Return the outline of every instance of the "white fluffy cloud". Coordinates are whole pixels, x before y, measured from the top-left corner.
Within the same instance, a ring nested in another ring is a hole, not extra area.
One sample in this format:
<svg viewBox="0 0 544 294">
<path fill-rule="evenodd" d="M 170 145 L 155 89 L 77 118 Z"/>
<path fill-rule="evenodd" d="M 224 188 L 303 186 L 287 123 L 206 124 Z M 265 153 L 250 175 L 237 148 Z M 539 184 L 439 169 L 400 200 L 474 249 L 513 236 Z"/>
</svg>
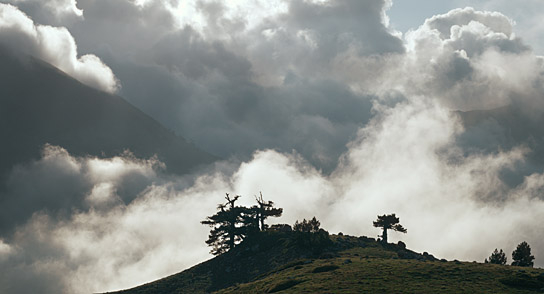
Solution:
<svg viewBox="0 0 544 294">
<path fill-rule="evenodd" d="M 477 109 L 489 109 L 513 103 L 525 104 L 529 108 L 537 106 L 542 107 L 541 95 L 543 80 L 542 70 L 544 69 L 542 59 L 534 54 L 530 48 L 513 33 L 512 21 L 501 13 L 476 11 L 470 8 L 452 10 L 446 14 L 432 17 L 416 30 L 408 32 L 405 37 L 408 50 L 405 68 L 398 72 L 399 76 L 408 72 L 415 73 L 408 78 L 404 89 L 413 94 L 434 96 L 452 109 L 470 110 Z"/>
<path fill-rule="evenodd" d="M 544 26 L 541 20 L 544 18 L 544 7 L 540 0 L 521 0 L 517 1 L 501 0 L 456 0 L 457 4 L 460 6 L 473 6 L 479 10 L 494 11 L 500 12 L 514 19 L 516 23 L 516 33 L 530 44 L 539 55 L 544 54 L 544 43 L 541 37 Z"/>
<path fill-rule="evenodd" d="M 379 232 L 371 225 L 377 214 L 395 212 L 408 230 L 408 235 L 391 234 L 392 241 L 404 240 L 411 249 L 430 252 L 441 258 L 482 261 L 496 246 L 511 252 L 520 241 L 528 241 L 537 257 L 536 264 L 543 265 L 539 257 L 544 251 L 541 233 L 544 227 L 533 220 L 544 217 L 544 200 L 539 196 L 544 186 L 544 173 L 535 173 L 527 177 L 521 185 L 512 189 L 501 183 L 500 174 L 524 159 L 525 150 L 520 148 L 492 155 L 462 156 L 460 148 L 453 144 L 456 134 L 462 131 L 455 116 L 434 99 L 417 97 L 391 107 L 383 106 L 374 120 L 358 134 L 358 139 L 352 142 L 341 166 L 330 176 L 325 176 L 296 155 L 288 155 L 269 150 L 256 152 L 253 159 L 240 165 L 234 173 L 212 172 L 200 175 L 191 186 L 178 185 L 181 179 L 161 176 L 157 169 L 161 165 L 153 160 L 138 160 L 128 155 L 105 159 L 73 157 L 60 147 L 47 146 L 43 157 L 37 164 L 26 167 L 35 172 L 18 173 L 27 176 L 26 181 L 31 182 L 48 174 L 66 174 L 56 179 L 55 186 L 74 175 L 91 184 L 86 187 L 88 208 L 72 212 L 68 218 L 57 218 L 38 212 L 7 242 L 0 243 L 0 262 L 4 271 L 1 276 L 8 292 L 28 292 L 38 287 L 47 293 L 78 293 L 126 288 L 171 274 L 202 261 L 209 256 L 204 242 L 208 229 L 198 222 L 212 213 L 226 191 L 242 195 L 242 203 L 250 204 L 254 195 L 260 191 L 285 211 L 284 216 L 274 222 L 292 223 L 298 219 L 316 216 L 328 231 L 375 237 Z M 122 201 L 118 192 L 134 184 L 126 178 L 137 172 L 147 185 L 132 202 Z"/>
<path fill-rule="evenodd" d="M 63 27 L 54 27 L 35 24 L 29 17 L 14 6 L 0 3 L 0 41 L 2 45 L 7 47 L 16 52 L 22 52 L 32 55 L 45 61 L 53 65 L 82 82 L 86 84 L 111 93 L 115 92 L 118 88 L 119 84 L 111 69 L 102 62 L 97 56 L 90 54 L 78 56 L 76 43 L 69 31 Z"/>
<path fill-rule="evenodd" d="M 158 118 L 183 125 L 179 128 L 213 148 L 234 149 L 277 146 L 284 150 L 308 148 L 310 156 L 331 157 L 327 144 L 340 132 L 339 146 L 351 140 L 338 168 L 326 176 L 299 156 L 270 150 L 258 151 L 232 173 L 212 172 L 199 176 L 191 186 L 183 179 L 162 175 L 157 160 L 139 160 L 126 154 L 108 159 L 74 157 L 59 147 L 48 146 L 41 161 L 15 169 L 10 177 L 13 190 L 23 196 L 39 190 L 42 201 L 62 201 L 75 190 L 79 192 L 75 211 L 69 211 L 64 218 L 38 211 L 12 238 L 0 241 L 0 285 L 7 285 L 7 292 L 33 292 L 33 286 L 49 293 L 103 291 L 129 287 L 176 272 L 209 257 L 204 242 L 208 230 L 198 222 L 212 213 L 226 191 L 244 195 L 242 201 L 248 204 L 259 191 L 286 210 L 280 222 L 289 223 L 316 215 L 328 231 L 373 236 L 380 233 L 371 225 L 377 214 L 396 212 L 408 230 L 408 235 L 391 235 L 392 240 L 403 239 L 411 249 L 431 252 L 439 257 L 482 261 L 496 246 L 509 252 L 521 241 L 527 240 L 533 248 L 537 265 L 541 265 L 543 225 L 533 221 L 544 217 L 544 202 L 539 192 L 544 188 L 543 172 L 528 174 L 516 188 L 505 184 L 501 175 L 523 161 L 528 150 L 522 146 L 491 154 L 465 155 L 455 138 L 464 131 L 451 109 L 479 109 L 518 103 L 538 112 L 541 108 L 543 62 L 515 34 L 512 20 L 502 14 L 465 8 L 433 17 L 402 38 L 388 28 L 385 13 L 390 1 L 346 1 L 236 2 L 229 6 L 219 1 L 186 2 L 164 1 L 99 2 L 80 1 L 86 21 L 73 26 L 89 49 L 93 46 L 111 49 L 111 59 L 126 79 L 128 98 L 148 106 Z M 13 6 L 0 5 L 0 34 L 16 48 L 29 48 L 29 52 L 94 85 L 113 90 L 117 87 L 113 73 L 94 56 L 77 58 L 75 42 L 66 29 L 38 25 Z M 244 11 L 262 8 L 254 19 Z M 372 105 L 373 118 L 361 119 Z M 127 34 L 136 27 L 140 34 L 135 39 Z M 172 12 L 181 14 L 181 19 L 172 19 Z"/>
</svg>

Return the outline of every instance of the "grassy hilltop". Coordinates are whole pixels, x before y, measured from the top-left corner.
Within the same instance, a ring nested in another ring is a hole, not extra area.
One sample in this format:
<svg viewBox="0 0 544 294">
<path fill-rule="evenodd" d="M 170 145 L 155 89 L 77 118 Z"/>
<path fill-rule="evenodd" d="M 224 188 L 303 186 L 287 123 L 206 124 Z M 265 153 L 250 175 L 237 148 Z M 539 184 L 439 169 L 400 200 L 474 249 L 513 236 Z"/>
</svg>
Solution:
<svg viewBox="0 0 544 294">
<path fill-rule="evenodd" d="M 531 268 L 478 263 L 440 260 L 427 253 L 420 254 L 405 248 L 404 244 L 383 244 L 371 238 L 336 235 L 330 236 L 330 240 L 305 240 L 306 236 L 296 232 L 262 232 L 257 236 L 244 242 L 230 251 L 177 274 L 131 289 L 118 292 L 140 294 L 161 293 L 535 293 L 544 292 L 544 270 Z"/>
</svg>

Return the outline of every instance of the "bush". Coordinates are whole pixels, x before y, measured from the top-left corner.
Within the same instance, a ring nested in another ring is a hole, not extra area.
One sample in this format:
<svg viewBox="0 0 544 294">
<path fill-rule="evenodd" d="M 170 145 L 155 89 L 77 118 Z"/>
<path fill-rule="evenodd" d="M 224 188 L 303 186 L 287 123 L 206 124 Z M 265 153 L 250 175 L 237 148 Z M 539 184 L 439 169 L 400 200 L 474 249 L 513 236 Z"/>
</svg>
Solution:
<svg viewBox="0 0 544 294">
<path fill-rule="evenodd" d="M 311 272 L 314 273 L 318 273 L 331 271 L 335 270 L 339 268 L 339 266 L 335 265 L 327 265 L 323 266 L 317 267 Z"/>
<path fill-rule="evenodd" d="M 298 220 L 294 223 L 293 229 L 294 231 L 303 232 L 317 233 L 320 229 L 320 223 L 316 218 L 315 216 L 310 220 L 303 219 L 303 221 L 299 223 Z"/>
<path fill-rule="evenodd" d="M 531 276 L 525 273 L 517 273 L 517 274 L 507 277 L 500 279 L 500 282 L 503 284 L 514 288 L 530 290 L 541 290 L 544 286 L 544 282 L 541 281 L 536 277 Z"/>
<path fill-rule="evenodd" d="M 318 229 L 320 230 L 314 233 L 308 232 L 297 232 L 296 239 L 297 244 L 302 247 L 312 250 L 314 254 L 318 254 L 322 252 L 328 247 L 332 245 L 333 243 L 329 236 L 328 232 L 322 229 Z"/>
<path fill-rule="evenodd" d="M 303 281 L 296 280 L 292 279 L 294 280 L 288 280 L 275 285 L 268 290 L 268 293 L 273 293 L 285 290 L 295 286 Z"/>
</svg>

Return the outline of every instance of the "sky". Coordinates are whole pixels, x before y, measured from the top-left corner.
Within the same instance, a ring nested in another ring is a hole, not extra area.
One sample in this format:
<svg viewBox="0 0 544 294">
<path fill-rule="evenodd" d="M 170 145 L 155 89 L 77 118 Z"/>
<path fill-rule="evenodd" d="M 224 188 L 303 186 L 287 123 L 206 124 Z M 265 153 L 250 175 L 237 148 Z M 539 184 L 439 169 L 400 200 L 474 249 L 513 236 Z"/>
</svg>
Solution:
<svg viewBox="0 0 544 294">
<path fill-rule="evenodd" d="M 0 293 L 81 293 L 110 291 L 136 286 L 180 271 L 210 258 L 205 242 L 209 229 L 199 224 L 222 201 L 224 193 L 240 194 L 247 205 L 260 192 L 285 210 L 283 216 L 274 222 L 289 223 L 315 215 L 328 232 L 375 237 L 381 232 L 370 224 L 380 214 L 396 212 L 408 234 L 390 234 L 391 241 L 403 240 L 410 249 L 429 252 L 440 258 L 483 261 L 497 247 L 509 254 L 522 240 L 532 245 L 537 267 L 544 266 L 544 225 L 534 221 L 544 218 L 544 169 L 530 160 L 532 145 L 514 141 L 508 148 L 478 149 L 479 144 L 495 145 L 507 138 L 492 119 L 474 129 L 466 129 L 456 111 L 482 110 L 514 105 L 528 120 L 538 122 L 544 108 L 544 28 L 541 22 L 544 12 L 539 0 L 506 1 L 498 0 L 465 1 L 311 0 L 223 1 L 203 0 L 6 0 L 0 2 L 0 45 L 42 59 L 90 87 L 119 95 L 201 149 L 224 158 L 208 169 L 189 175 L 166 175 L 155 158 L 137 158 L 123 154 L 108 159 L 73 155 L 61 146 L 45 145 L 40 159 L 17 166 L 10 174 L 7 192 L 40 202 L 75 189 L 81 192 L 84 209 L 69 209 L 60 216 L 28 204 L 32 216 L 13 229 L 14 233 L 0 237 Z M 520 179 L 513 184 L 505 179 L 505 174 L 518 173 Z M 135 195 L 126 202 L 120 195 L 128 191 Z"/>
</svg>

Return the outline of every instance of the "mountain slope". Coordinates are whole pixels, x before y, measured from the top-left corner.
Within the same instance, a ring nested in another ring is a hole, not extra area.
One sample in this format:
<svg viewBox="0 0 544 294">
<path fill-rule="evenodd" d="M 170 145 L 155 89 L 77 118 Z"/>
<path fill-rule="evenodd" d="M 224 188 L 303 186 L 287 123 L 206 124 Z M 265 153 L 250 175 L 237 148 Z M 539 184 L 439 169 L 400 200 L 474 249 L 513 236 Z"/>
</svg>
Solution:
<svg viewBox="0 0 544 294">
<path fill-rule="evenodd" d="M 123 294 L 203 293 L 460 293 L 536 293 L 544 287 L 544 270 L 538 269 L 466 262 L 439 260 L 426 253 L 421 254 L 405 249 L 403 245 L 389 244 L 385 246 L 371 238 L 346 236 L 331 236 L 332 243 L 319 252 L 312 252 L 310 247 L 300 246 L 296 233 L 267 233 L 258 241 L 254 240 L 239 246 L 233 250 L 175 275 L 145 285 L 114 293 Z"/>
<path fill-rule="evenodd" d="M 20 190 L 25 184 L 17 181 L 13 185 L 13 175 L 17 176 L 16 165 L 31 166 L 32 162 L 41 158 L 42 149 L 46 143 L 62 147 L 75 156 L 91 156 L 110 158 L 129 150 L 137 157 L 147 159 L 157 154 L 158 159 L 166 164 L 166 172 L 181 174 L 193 171 L 201 166 L 215 161 L 216 157 L 203 151 L 167 129 L 120 97 L 96 90 L 81 83 L 52 66 L 35 58 L 14 53 L 0 47 L 0 237 L 9 237 L 16 227 L 25 223 L 35 212 L 46 211 L 53 217 L 66 217 L 72 209 L 84 209 L 87 190 L 76 189 L 69 185 L 50 190 L 42 190 L 42 188 L 62 184 L 55 182 L 34 186 L 29 190 Z M 133 193 L 122 200 L 130 201 L 138 195 Z"/>
<path fill-rule="evenodd" d="M 63 147 L 75 155 L 114 156 L 129 148 L 137 157 L 148 158 L 157 153 L 159 159 L 166 163 L 168 171 L 180 174 L 185 173 L 200 165 L 215 161 L 215 157 L 203 151 L 167 129 L 120 97 L 96 90 L 81 83 L 48 64 L 28 56 L 20 56 L 0 48 L 0 136 L 2 143 L 0 147 L 0 175 L 4 176 L 15 164 L 39 158 L 41 148 L 46 143 Z"/>
</svg>

